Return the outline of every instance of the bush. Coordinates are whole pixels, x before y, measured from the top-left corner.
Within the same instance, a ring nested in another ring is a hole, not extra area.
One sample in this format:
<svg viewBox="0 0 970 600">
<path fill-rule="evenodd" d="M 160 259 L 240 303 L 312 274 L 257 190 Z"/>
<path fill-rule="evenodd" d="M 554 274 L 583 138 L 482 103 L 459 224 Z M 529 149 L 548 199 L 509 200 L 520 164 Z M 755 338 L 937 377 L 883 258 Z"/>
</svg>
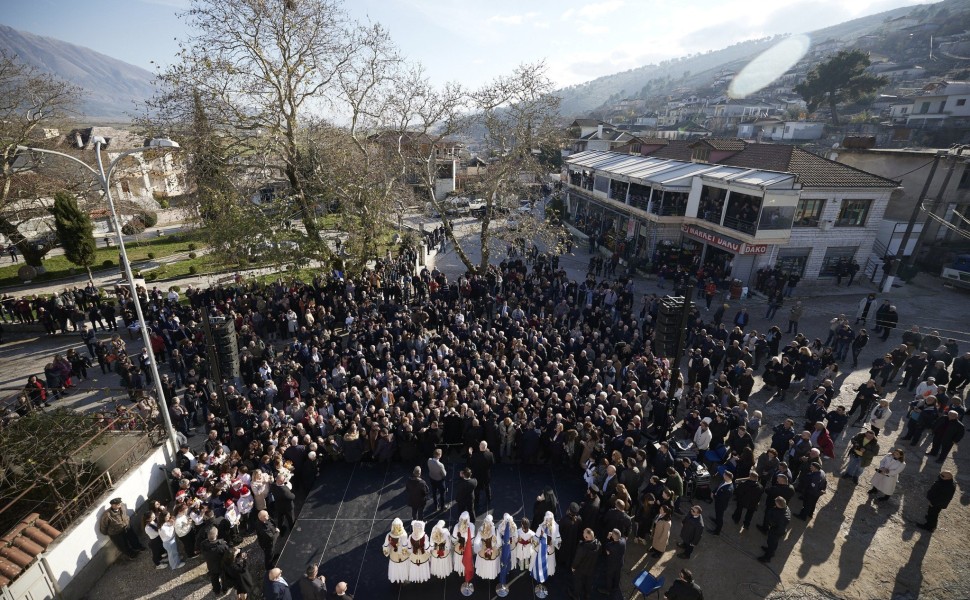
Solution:
<svg viewBox="0 0 970 600">
<path fill-rule="evenodd" d="M 197 254 L 195 252 L 191 252 L 187 255 L 190 259 L 194 259 L 197 258 Z"/>
<path fill-rule="evenodd" d="M 249 261 L 248 259 L 243 257 L 238 259 L 238 266 L 241 267 L 245 267 L 249 265 Z"/>
<path fill-rule="evenodd" d="M 190 275 L 194 275 L 198 273 L 198 268 L 194 265 L 193 265 L 189 267 L 189 271 L 188 271 Z"/>
<path fill-rule="evenodd" d="M 193 251 L 197 249 L 197 245 L 194 243 L 189 243 L 188 246 L 188 250 Z"/>
<path fill-rule="evenodd" d="M 153 260 L 156 258 L 156 254 L 154 252 L 150 252 L 147 254 L 148 258 L 148 259 Z"/>
<path fill-rule="evenodd" d="M 153 227 L 157 225 L 158 219 L 157 213 L 153 211 L 147 211 L 138 216 L 146 229 Z"/>
<path fill-rule="evenodd" d="M 176 285 L 174 285 L 170 287 L 169 290 L 178 293 L 181 291 L 180 286 Z"/>
<path fill-rule="evenodd" d="M 158 277 L 158 273 L 155 271 L 151 271 L 145 276 L 146 281 L 155 281 Z"/>
<path fill-rule="evenodd" d="M 158 201 L 160 208 L 164 209 L 168 209 L 170 207 L 170 203 L 169 200 L 163 198 L 158 200 Z"/>
<path fill-rule="evenodd" d="M 102 266 L 105 267 L 110 267 L 114 266 L 114 262 L 110 259 L 107 259 L 103 261 Z"/>
<path fill-rule="evenodd" d="M 125 235 L 135 235 L 144 232 L 145 226 L 140 217 L 136 216 L 122 227 L 122 233 Z"/>
</svg>

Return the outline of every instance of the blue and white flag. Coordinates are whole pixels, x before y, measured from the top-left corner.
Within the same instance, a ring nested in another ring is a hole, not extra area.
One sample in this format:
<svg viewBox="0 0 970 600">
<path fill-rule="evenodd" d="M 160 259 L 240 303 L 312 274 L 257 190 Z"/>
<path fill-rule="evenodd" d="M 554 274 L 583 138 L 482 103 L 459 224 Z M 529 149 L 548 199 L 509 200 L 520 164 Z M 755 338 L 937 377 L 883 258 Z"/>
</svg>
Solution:
<svg viewBox="0 0 970 600">
<path fill-rule="evenodd" d="M 531 573 L 533 578 L 537 583 L 541 584 L 545 582 L 548 576 L 547 567 L 547 549 L 546 536 L 542 534 L 539 538 L 539 548 L 537 553 L 534 558 Z"/>
<path fill-rule="evenodd" d="M 500 564 L 499 580 L 502 585 L 506 585 L 509 572 L 511 568 L 511 553 L 510 527 L 508 522 L 506 520 L 502 539 L 502 546 Z"/>
</svg>

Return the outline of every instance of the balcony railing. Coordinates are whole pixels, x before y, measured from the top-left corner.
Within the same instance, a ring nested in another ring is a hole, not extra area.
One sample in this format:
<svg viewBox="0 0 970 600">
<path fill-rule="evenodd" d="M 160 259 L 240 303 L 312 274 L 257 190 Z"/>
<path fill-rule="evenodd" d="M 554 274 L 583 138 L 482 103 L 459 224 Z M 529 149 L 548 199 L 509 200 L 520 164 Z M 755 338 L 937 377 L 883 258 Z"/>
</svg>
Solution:
<svg viewBox="0 0 970 600">
<path fill-rule="evenodd" d="M 757 231 L 757 227 L 756 223 L 742 220 L 731 217 L 725 217 L 724 219 L 723 226 L 737 231 L 751 235 L 755 235 Z"/>
</svg>

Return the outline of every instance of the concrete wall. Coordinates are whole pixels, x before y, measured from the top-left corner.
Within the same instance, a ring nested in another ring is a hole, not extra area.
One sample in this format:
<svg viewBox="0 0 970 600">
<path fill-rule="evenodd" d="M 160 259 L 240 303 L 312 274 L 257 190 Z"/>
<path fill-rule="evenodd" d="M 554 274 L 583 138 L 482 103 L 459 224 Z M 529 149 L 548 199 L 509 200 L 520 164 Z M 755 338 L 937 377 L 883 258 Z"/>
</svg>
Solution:
<svg viewBox="0 0 970 600">
<path fill-rule="evenodd" d="M 43 558 L 59 592 L 64 600 L 82 599 L 91 586 L 118 557 L 119 553 L 107 537 L 100 534 L 98 524 L 110 498 L 121 497 L 128 508 L 137 511 L 150 496 L 150 492 L 157 490 L 166 483 L 164 470 L 158 468 L 170 464 L 171 454 L 166 444 L 155 449 L 144 462 L 127 473 L 103 499 L 101 503 L 96 506 L 60 536 L 44 554 Z M 133 522 L 141 516 L 132 516 Z"/>
<path fill-rule="evenodd" d="M 930 163 L 934 157 L 934 151 L 924 152 L 847 150 L 843 149 L 838 152 L 837 161 L 877 175 L 901 181 L 903 189 L 894 195 L 885 214 L 886 220 L 899 221 L 908 221 L 930 171 Z M 967 166 L 965 162 L 968 158 L 963 158 L 955 164 L 953 173 L 945 190 L 941 193 L 940 187 L 949 167 L 946 161 L 941 161 L 933 180 L 927 198 L 932 199 L 939 197 L 945 198 L 947 202 L 962 204 L 970 203 L 970 188 L 959 189 L 961 178 Z M 925 213 L 918 215 L 918 223 L 926 219 Z"/>
</svg>

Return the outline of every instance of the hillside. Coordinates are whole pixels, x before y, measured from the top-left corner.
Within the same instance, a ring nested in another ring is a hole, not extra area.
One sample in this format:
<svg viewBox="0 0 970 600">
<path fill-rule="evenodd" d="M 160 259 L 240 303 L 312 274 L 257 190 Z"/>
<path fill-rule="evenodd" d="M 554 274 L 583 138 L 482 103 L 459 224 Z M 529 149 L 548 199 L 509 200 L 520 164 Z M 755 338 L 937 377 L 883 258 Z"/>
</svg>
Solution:
<svg viewBox="0 0 970 600">
<path fill-rule="evenodd" d="M 149 71 L 83 47 L 54 39 L 16 30 L 0 24 L 0 48 L 14 55 L 26 63 L 82 88 L 84 93 L 78 100 L 78 111 L 88 118 L 124 120 L 135 110 L 136 104 L 151 96 L 153 89 L 151 83 L 153 75 Z"/>
<path fill-rule="evenodd" d="M 676 88 L 698 89 L 710 84 L 717 72 L 723 70 L 737 71 L 746 63 L 778 41 L 783 35 L 770 38 L 741 42 L 720 50 L 667 61 L 601 77 L 585 83 L 568 87 L 559 91 L 562 98 L 561 113 L 566 117 L 584 115 L 598 108 L 611 99 L 616 100 L 625 97 L 644 97 L 668 94 Z M 831 40 L 849 41 L 870 33 L 885 25 L 887 20 L 904 16 L 923 7 L 918 6 L 904 7 L 849 21 L 809 33 L 814 44 Z M 966 0 L 951 0 L 945 3 L 964 6 L 970 3 Z"/>
</svg>

